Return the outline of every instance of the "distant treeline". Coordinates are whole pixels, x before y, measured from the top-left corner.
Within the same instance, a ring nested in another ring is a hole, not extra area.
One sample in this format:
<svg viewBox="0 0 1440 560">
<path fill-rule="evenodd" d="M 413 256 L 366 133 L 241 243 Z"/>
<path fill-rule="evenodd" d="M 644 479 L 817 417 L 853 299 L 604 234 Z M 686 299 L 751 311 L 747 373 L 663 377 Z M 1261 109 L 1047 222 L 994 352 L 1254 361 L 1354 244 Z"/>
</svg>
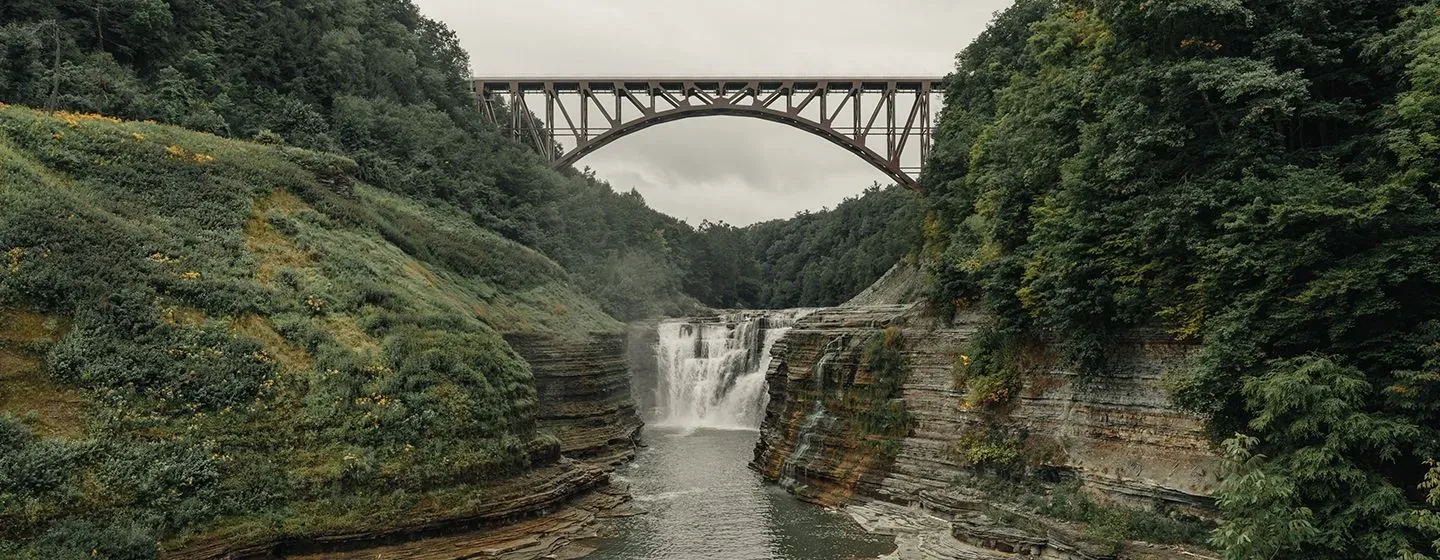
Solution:
<svg viewBox="0 0 1440 560">
<path fill-rule="evenodd" d="M 710 306 L 726 308 L 779 308 L 830 306 L 845 302 L 878 279 L 901 258 L 917 250 L 920 244 L 920 195 L 895 185 L 886 189 L 874 185 L 859 196 L 847 199 L 832 210 L 800 213 L 789 219 L 768 221 L 739 229 L 723 223 L 703 222 L 690 250 L 691 262 L 685 290 Z"/>
</svg>

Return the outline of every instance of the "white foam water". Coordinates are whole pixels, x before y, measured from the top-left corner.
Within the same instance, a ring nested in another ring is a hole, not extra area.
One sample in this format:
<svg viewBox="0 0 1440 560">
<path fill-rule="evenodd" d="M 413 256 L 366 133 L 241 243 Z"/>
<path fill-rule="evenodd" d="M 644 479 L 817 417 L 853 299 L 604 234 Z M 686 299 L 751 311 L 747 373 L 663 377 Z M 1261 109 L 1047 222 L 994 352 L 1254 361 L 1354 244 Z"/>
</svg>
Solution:
<svg viewBox="0 0 1440 560">
<path fill-rule="evenodd" d="M 660 426 L 688 429 L 756 430 L 760 425 L 768 399 L 765 376 L 772 360 L 771 348 L 807 310 L 783 310 L 779 311 L 732 313 L 708 320 L 683 319 L 663 322 L 658 327 L 656 409 L 654 423 Z"/>
</svg>

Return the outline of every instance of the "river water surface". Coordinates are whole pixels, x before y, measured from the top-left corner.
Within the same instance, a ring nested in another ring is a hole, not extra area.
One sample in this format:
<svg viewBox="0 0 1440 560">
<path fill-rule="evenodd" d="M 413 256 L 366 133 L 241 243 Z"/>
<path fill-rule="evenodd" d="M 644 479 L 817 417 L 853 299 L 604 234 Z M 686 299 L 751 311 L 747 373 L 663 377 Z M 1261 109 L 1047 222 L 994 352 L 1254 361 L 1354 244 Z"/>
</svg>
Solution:
<svg viewBox="0 0 1440 560">
<path fill-rule="evenodd" d="M 637 401 L 655 403 L 646 415 L 645 445 L 633 463 L 620 468 L 616 477 L 630 484 L 635 507 L 647 513 L 614 521 L 612 536 L 586 544 L 598 548 L 589 560 L 838 560 L 873 558 L 894 550 L 894 539 L 866 533 L 846 515 L 801 502 L 777 486 L 769 485 L 746 466 L 753 456 L 767 400 L 766 381 L 773 346 L 808 310 L 787 310 L 758 313 L 729 313 L 714 317 L 665 321 L 658 326 L 654 351 L 656 378 L 652 389 L 643 390 Z"/>
<path fill-rule="evenodd" d="M 618 471 L 616 477 L 630 484 L 636 507 L 647 513 L 614 521 L 614 535 L 588 544 L 598 548 L 587 560 L 769 560 L 836 560 L 874 558 L 895 550 L 893 538 L 867 534 L 846 515 L 801 502 L 777 486 L 765 484 L 758 474 L 747 468 L 758 435 L 756 431 L 674 428 L 646 428 L 646 445 L 634 462 Z"/>
</svg>

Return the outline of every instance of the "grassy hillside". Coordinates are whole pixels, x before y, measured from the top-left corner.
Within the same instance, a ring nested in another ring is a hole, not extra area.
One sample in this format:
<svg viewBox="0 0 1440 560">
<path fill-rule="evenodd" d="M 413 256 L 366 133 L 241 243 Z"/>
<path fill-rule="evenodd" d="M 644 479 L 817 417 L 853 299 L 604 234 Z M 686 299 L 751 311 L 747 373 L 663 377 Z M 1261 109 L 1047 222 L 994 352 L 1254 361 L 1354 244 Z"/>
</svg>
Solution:
<svg viewBox="0 0 1440 560">
<path fill-rule="evenodd" d="M 535 393 L 529 368 L 501 339 L 500 332 L 542 332 L 564 337 L 617 329 L 619 325 L 573 288 L 562 268 L 530 249 L 478 228 L 466 214 L 437 204 L 421 204 L 354 181 L 355 164 L 346 158 L 292 148 L 233 141 L 162 125 L 0 106 L 0 342 L 0 555 L 39 558 L 145 558 L 155 554 L 156 542 L 175 543 L 216 531 L 257 536 L 386 523 L 422 506 L 427 512 L 464 511 L 485 484 L 520 471 L 557 442 L 533 428 Z"/>
<path fill-rule="evenodd" d="M 555 172 L 547 161 L 481 116 L 469 85 L 469 59 L 451 30 L 423 16 L 410 0 L 272 1 L 130 0 L 80 3 L 45 0 L 0 1 L 0 101 L 158 121 L 238 139 L 255 139 L 344 155 L 355 160 L 355 176 L 378 189 L 451 205 L 473 223 L 543 252 L 573 274 L 581 288 L 614 316 L 626 318 L 681 312 L 694 303 L 679 292 L 688 257 L 681 249 L 693 229 L 646 206 L 638 195 L 615 192 L 608 185 L 573 171 Z M 503 106 L 499 122 L 509 122 Z"/>
</svg>

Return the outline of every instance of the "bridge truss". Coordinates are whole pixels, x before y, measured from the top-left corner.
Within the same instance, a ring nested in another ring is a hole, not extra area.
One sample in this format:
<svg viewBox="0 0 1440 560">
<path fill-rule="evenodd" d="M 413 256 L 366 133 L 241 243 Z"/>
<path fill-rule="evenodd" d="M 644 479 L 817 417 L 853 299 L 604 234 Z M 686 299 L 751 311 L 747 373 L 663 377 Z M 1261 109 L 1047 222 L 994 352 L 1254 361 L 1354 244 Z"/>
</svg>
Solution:
<svg viewBox="0 0 1440 560">
<path fill-rule="evenodd" d="M 777 122 L 815 134 L 855 154 L 892 178 L 896 183 L 913 189 L 932 148 L 935 114 L 943 88 L 941 78 L 476 78 L 473 86 L 483 114 L 494 122 L 500 120 L 500 107 L 509 106 L 508 129 L 549 159 L 556 168 L 572 165 L 585 156 L 621 138 L 659 124 L 701 116 L 742 116 Z"/>
</svg>

